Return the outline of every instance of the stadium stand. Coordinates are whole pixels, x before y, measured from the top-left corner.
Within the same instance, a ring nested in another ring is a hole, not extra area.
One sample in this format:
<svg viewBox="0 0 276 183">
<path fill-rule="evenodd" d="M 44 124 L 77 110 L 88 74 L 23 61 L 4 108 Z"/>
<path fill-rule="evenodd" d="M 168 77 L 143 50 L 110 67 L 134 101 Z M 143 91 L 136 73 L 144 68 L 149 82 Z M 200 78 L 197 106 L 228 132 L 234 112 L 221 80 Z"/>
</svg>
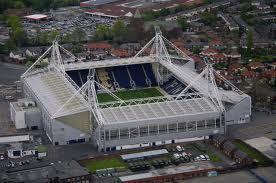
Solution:
<svg viewBox="0 0 276 183">
<path fill-rule="evenodd" d="M 143 64 L 142 67 L 145 72 L 147 77 L 150 81 L 151 82 L 151 86 L 156 86 L 157 84 L 154 74 L 152 70 L 151 64 Z"/>
<path fill-rule="evenodd" d="M 116 89 L 125 88 L 125 89 L 149 87 L 156 86 L 157 84 L 155 77 L 153 73 L 152 68 L 150 64 L 142 64 L 138 65 L 120 66 L 119 66 L 108 68 L 100 68 L 96 70 L 96 81 L 98 82 L 105 87 L 112 90 L 112 89 Z M 87 76 L 89 71 L 88 69 L 83 69 L 85 70 L 72 71 L 68 71 L 67 73 L 78 86 L 82 86 L 87 80 Z"/>
<path fill-rule="evenodd" d="M 171 77 L 170 79 L 161 86 L 161 88 L 167 92 L 168 94 L 173 95 L 179 94 L 185 87 L 186 86 L 174 77 Z"/>
</svg>

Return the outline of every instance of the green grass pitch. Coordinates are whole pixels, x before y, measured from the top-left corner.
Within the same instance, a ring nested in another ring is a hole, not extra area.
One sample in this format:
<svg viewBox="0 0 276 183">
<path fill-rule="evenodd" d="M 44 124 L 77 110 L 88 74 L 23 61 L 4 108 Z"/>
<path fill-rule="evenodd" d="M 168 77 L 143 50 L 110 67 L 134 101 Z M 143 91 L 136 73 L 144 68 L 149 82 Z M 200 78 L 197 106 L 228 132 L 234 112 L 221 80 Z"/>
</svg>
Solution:
<svg viewBox="0 0 276 183">
<path fill-rule="evenodd" d="M 146 89 L 131 90 L 127 90 L 114 92 L 114 94 L 123 100 L 135 99 L 142 98 L 147 98 L 152 97 L 163 96 L 163 94 L 156 88 L 144 88 Z M 101 103 L 114 101 L 117 100 L 113 98 L 113 97 L 106 93 L 101 93 L 97 95 L 99 103 Z"/>
</svg>

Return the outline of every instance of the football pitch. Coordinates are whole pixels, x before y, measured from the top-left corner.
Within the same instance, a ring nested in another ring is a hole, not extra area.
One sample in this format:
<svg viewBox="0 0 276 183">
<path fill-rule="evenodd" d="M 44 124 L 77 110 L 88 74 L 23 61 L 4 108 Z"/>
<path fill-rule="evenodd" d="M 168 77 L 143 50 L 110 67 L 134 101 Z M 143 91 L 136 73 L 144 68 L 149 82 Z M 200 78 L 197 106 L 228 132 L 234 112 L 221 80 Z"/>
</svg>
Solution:
<svg viewBox="0 0 276 183">
<path fill-rule="evenodd" d="M 120 99 L 125 100 L 135 99 L 142 98 L 147 98 L 152 97 L 163 96 L 163 94 L 156 88 L 146 88 L 144 89 L 130 90 L 126 90 L 114 92 L 114 94 L 120 98 Z M 97 94 L 98 99 L 99 103 L 101 103 L 114 101 L 117 100 L 113 98 L 113 97 L 106 93 L 99 93 L 101 94 Z"/>
</svg>

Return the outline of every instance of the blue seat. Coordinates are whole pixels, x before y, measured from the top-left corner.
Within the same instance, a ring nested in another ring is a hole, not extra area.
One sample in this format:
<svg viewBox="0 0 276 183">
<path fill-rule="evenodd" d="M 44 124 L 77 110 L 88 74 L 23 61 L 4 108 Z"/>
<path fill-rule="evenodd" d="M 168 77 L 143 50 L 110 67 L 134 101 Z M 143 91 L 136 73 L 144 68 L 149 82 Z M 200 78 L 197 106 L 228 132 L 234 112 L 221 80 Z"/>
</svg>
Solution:
<svg viewBox="0 0 276 183">
<path fill-rule="evenodd" d="M 181 92 L 185 87 L 186 86 L 174 77 L 171 77 L 170 79 L 161 86 L 161 88 L 167 92 L 168 94 L 172 95 L 176 95 L 180 93 L 181 93 Z"/>
<path fill-rule="evenodd" d="M 147 76 L 150 80 L 152 84 L 152 86 L 156 86 L 157 84 L 154 73 L 153 72 L 151 64 L 143 64 L 143 66 L 147 75 Z"/>
<path fill-rule="evenodd" d="M 143 87 L 147 86 L 146 82 L 146 78 L 141 65 L 129 65 L 128 68 L 131 76 L 135 83 L 137 87 Z"/>
<path fill-rule="evenodd" d="M 111 70 L 109 71 L 112 71 L 114 75 L 115 79 L 119 84 L 121 88 L 131 88 L 130 83 L 130 79 L 127 71 L 126 66 L 117 66 L 109 69 Z"/>
<path fill-rule="evenodd" d="M 74 82 L 80 87 L 82 86 L 82 83 L 78 73 L 79 72 L 75 70 L 73 71 L 67 71 L 67 73 Z"/>
</svg>

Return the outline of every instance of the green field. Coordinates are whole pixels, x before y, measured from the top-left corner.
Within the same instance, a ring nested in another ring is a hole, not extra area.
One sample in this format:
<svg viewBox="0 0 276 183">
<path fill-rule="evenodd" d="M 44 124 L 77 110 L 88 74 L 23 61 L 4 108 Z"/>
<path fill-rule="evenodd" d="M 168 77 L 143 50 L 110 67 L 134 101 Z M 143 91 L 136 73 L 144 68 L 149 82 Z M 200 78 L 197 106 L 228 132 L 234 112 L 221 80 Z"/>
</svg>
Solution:
<svg viewBox="0 0 276 183">
<path fill-rule="evenodd" d="M 125 167 L 125 163 L 119 158 L 111 158 L 113 159 L 96 160 L 92 160 L 85 163 L 85 167 L 91 172 L 94 173 L 96 170 L 108 168 L 123 167 Z"/>
<path fill-rule="evenodd" d="M 123 100 L 135 99 L 140 98 L 145 98 L 161 96 L 164 95 L 156 88 L 144 88 L 146 89 L 132 90 L 126 90 L 122 91 L 114 92 L 114 94 Z M 106 93 L 101 93 L 97 95 L 99 103 L 101 103 L 114 101 L 117 100 L 113 98 L 113 97 Z"/>
</svg>

